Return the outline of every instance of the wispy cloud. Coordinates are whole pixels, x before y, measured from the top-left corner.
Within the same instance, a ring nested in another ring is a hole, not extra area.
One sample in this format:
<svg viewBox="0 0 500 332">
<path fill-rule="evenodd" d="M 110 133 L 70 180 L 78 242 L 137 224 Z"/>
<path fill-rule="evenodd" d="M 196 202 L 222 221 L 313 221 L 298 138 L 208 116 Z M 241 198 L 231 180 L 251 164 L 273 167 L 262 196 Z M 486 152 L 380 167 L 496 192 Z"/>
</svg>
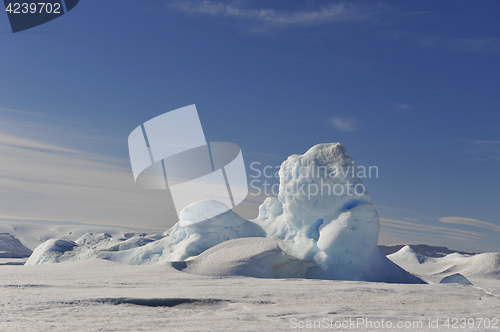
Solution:
<svg viewBox="0 0 500 332">
<path fill-rule="evenodd" d="M 465 225 L 478 227 L 486 229 L 500 232 L 500 226 L 496 225 L 483 221 L 475 219 L 459 217 L 443 217 L 438 220 L 441 221 L 439 222 Z"/>
<path fill-rule="evenodd" d="M 380 218 L 381 224 L 383 226 L 404 231 L 418 232 L 424 235 L 426 234 L 430 236 L 438 235 L 439 236 L 449 235 L 458 236 L 465 238 L 471 241 L 481 238 L 482 234 L 475 232 L 438 226 L 435 226 L 414 221 L 408 221 L 393 219 L 384 218 Z"/>
<path fill-rule="evenodd" d="M 395 112 L 406 112 L 411 110 L 415 107 L 413 105 L 406 103 L 392 103 L 390 108 L 389 109 L 390 111 Z"/>
<path fill-rule="evenodd" d="M 422 36 L 418 38 L 419 44 L 425 47 L 434 48 L 443 48 L 453 51 L 465 53 L 500 53 L 500 38 L 494 36 L 482 37 L 454 38 L 450 38 L 445 36 Z"/>
<path fill-rule="evenodd" d="M 470 251 L 498 251 L 498 246 L 496 237 L 488 234 L 459 229 L 451 225 L 448 227 L 444 225 L 444 227 L 433 224 L 416 221 L 390 219 L 380 217 L 380 223 L 381 225 L 379 239 L 379 244 L 424 244 L 441 246 L 445 246 L 451 249 Z"/>
<path fill-rule="evenodd" d="M 17 122 L 5 121 L 5 116 L 1 124 L 13 128 L 9 134 L 0 129 L 0 184 L 0 221 L 40 221 L 52 223 L 63 223 L 74 222 L 92 224 L 142 228 L 167 229 L 177 222 L 176 211 L 168 191 L 143 189 L 134 182 L 129 160 L 100 153 L 84 151 L 70 144 L 81 137 L 81 133 L 67 133 L 63 136 L 55 134 L 52 139 L 39 135 L 20 135 L 19 132 L 31 132 L 34 127 L 43 132 L 53 130 L 53 126 L 35 118 L 29 127 L 23 126 L 16 126 Z M 250 196 L 234 210 L 245 218 L 255 218 L 260 204 L 264 198 Z M 28 112 L 10 110 L 10 113 L 32 115 Z M 124 136 L 121 143 L 126 146 L 127 140 Z M 105 140 L 100 140 L 100 144 L 110 143 Z M 90 140 L 90 136 L 82 140 Z M 89 136 L 94 134 L 91 130 Z"/>
<path fill-rule="evenodd" d="M 467 140 L 467 150 L 464 152 L 473 156 L 478 161 L 490 161 L 488 160 L 500 161 L 500 141 L 496 140 Z"/>
<path fill-rule="evenodd" d="M 64 147 L 50 142 L 45 142 L 15 135 L 0 133 L 0 154 L 2 158 L 2 165 L 0 175 L 0 210 L 4 219 L 27 219 L 77 222 L 106 225 L 117 225 L 142 228 L 151 227 L 166 229 L 177 220 L 176 215 L 169 215 L 169 199 L 165 191 L 143 190 L 136 186 L 129 167 L 120 167 L 114 158 Z"/>
<path fill-rule="evenodd" d="M 1 107 L 0 106 L 0 111 L 12 113 L 17 114 L 27 115 L 31 117 L 35 117 L 50 120 L 54 120 L 60 122 L 65 122 L 75 124 L 80 124 L 80 122 L 75 121 L 71 120 L 53 117 L 41 114 L 40 113 L 30 112 L 19 110 Z"/>
<path fill-rule="evenodd" d="M 337 130 L 345 132 L 351 132 L 356 131 L 358 130 L 356 122 L 354 119 L 350 118 L 335 117 L 331 119 L 332 123 Z"/>
<path fill-rule="evenodd" d="M 350 22 L 367 20 L 377 12 L 381 11 L 381 7 L 366 7 L 350 3 L 331 3 L 315 9 L 307 10 L 278 10 L 270 8 L 242 8 L 237 3 L 206 1 L 175 1 L 168 6 L 185 13 L 192 14 L 207 15 L 217 17 L 223 17 L 246 22 L 252 25 L 252 31 L 266 31 L 272 27 L 304 26 L 338 22 Z"/>
<path fill-rule="evenodd" d="M 409 41 L 413 44 L 421 48 L 452 52 L 476 54 L 483 54 L 500 53 L 500 37 L 494 35 L 466 37 L 454 37 L 444 34 L 427 34 L 417 31 L 404 30 L 402 25 L 399 30 L 397 29 L 379 31 L 375 33 L 376 38 L 379 39 L 390 42 L 396 42 Z M 429 20 L 429 17 L 422 16 L 420 19 L 425 19 Z M 393 11 L 395 13 L 402 14 L 399 10 L 399 12 Z"/>
</svg>

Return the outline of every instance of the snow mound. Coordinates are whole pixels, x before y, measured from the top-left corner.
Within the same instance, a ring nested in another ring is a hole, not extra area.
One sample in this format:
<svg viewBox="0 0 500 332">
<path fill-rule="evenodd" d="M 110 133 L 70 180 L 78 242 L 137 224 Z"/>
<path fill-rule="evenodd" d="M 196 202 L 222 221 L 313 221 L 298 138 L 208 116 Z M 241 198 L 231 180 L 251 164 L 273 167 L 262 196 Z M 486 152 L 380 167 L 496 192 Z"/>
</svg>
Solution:
<svg viewBox="0 0 500 332">
<path fill-rule="evenodd" d="M 227 209 L 223 203 L 217 201 L 206 200 L 193 203 L 182 210 L 180 214 L 180 220 L 170 229 L 164 233 L 164 238 L 141 247 L 119 252 L 100 253 L 99 257 L 123 263 L 136 265 L 172 261 L 182 261 L 192 256 L 196 256 L 208 249 L 220 243 L 233 239 L 248 237 L 265 237 L 266 234 L 262 228 L 256 224 L 242 218 L 232 211 Z M 219 215 L 211 218 L 202 222 L 192 223 L 193 220 L 198 220 L 199 216 L 212 209 L 217 209 L 227 211 Z"/>
<path fill-rule="evenodd" d="M 111 235 L 104 233 L 95 234 L 87 233 L 78 238 L 75 242 L 64 239 L 50 239 L 35 248 L 32 254 L 25 264 L 26 265 L 33 265 L 49 263 L 57 263 L 69 261 L 83 260 L 96 257 L 99 252 L 109 247 L 109 245 L 115 242 Z"/>
<path fill-rule="evenodd" d="M 441 273 L 448 273 L 453 272 L 460 273 L 468 277 L 491 278 L 496 279 L 500 279 L 500 253 L 484 253 L 475 255 L 469 257 L 455 253 L 447 256 L 439 260 L 441 264 Z"/>
<path fill-rule="evenodd" d="M 459 273 L 455 273 L 457 274 L 450 275 L 444 278 L 439 282 L 442 283 L 454 283 L 466 285 L 472 285 L 472 284 L 469 280 Z"/>
<path fill-rule="evenodd" d="M 172 266 L 178 269 L 192 274 L 214 276 L 244 276 L 260 278 L 305 278 L 307 269 L 313 265 L 305 263 L 289 255 L 281 250 L 275 241 L 265 238 L 243 238 L 226 241 L 210 248 L 199 255 L 189 259 L 184 262 L 173 262 Z"/>
<path fill-rule="evenodd" d="M 32 251 L 21 243 L 19 239 L 8 233 L 0 233 L 0 258 L 22 258 L 29 257 L 32 253 Z"/>
<path fill-rule="evenodd" d="M 417 253 L 412 253 L 407 249 L 404 248 L 399 251 L 386 257 L 409 271 L 415 273 L 423 273 L 435 277 L 457 273 L 461 274 L 468 278 L 473 278 L 500 279 L 500 253 L 484 253 L 471 256 L 458 253 L 453 253 L 446 256 L 437 258 L 423 257 L 425 259 L 420 261 Z"/>
<path fill-rule="evenodd" d="M 75 242 L 67 240 L 61 239 L 50 239 L 45 242 L 37 247 L 35 249 L 25 264 L 26 265 L 32 265 L 48 263 L 56 263 L 60 262 L 61 257 L 65 255 L 68 251 L 73 251 L 74 248 L 78 246 Z M 72 256 L 67 254 L 65 258 L 71 257 Z"/>
<path fill-rule="evenodd" d="M 422 264 L 428 261 L 429 259 L 430 258 L 419 254 L 412 249 L 409 245 L 405 246 L 395 253 L 387 256 L 391 261 L 399 263 L 403 261 L 404 261 L 410 264 Z"/>
</svg>

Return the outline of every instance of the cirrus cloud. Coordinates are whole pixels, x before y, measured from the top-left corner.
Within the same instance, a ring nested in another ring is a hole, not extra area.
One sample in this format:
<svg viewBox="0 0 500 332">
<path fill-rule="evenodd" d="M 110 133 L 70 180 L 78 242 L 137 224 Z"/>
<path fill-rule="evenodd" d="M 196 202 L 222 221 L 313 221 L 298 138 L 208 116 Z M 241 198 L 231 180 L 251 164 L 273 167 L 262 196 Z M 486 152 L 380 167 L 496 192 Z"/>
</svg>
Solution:
<svg viewBox="0 0 500 332">
<path fill-rule="evenodd" d="M 459 224 L 473 226 L 500 232 L 500 226 L 476 219 L 459 217 L 443 217 L 439 219 L 440 222 L 447 223 Z"/>
<path fill-rule="evenodd" d="M 271 27 L 303 26 L 339 22 L 353 22 L 366 21 L 378 13 L 388 9 L 381 5 L 369 7 L 351 3 L 329 3 L 314 9 L 306 10 L 278 10 L 270 8 L 243 8 L 236 3 L 212 1 L 205 0 L 203 1 L 175 1 L 167 6 L 184 13 L 210 16 L 215 17 L 223 17 L 235 20 L 248 22 L 252 27 L 252 31 L 257 31 L 261 32 L 266 31 Z"/>
<path fill-rule="evenodd" d="M 351 118 L 335 117 L 331 119 L 332 123 L 337 130 L 344 132 L 350 132 L 357 131 L 358 129 L 355 120 Z"/>
</svg>

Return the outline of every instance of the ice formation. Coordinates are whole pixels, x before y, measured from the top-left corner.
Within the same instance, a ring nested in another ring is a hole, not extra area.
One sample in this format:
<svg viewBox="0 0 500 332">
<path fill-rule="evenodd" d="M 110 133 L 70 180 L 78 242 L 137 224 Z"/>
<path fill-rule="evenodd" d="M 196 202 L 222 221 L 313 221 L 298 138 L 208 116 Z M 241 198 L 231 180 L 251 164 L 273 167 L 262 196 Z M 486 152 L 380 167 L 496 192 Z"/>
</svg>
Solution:
<svg viewBox="0 0 500 332">
<path fill-rule="evenodd" d="M 0 233 L 0 258 L 20 258 L 29 257 L 32 253 L 32 251 L 21 243 L 17 238 L 12 235 L 8 233 Z"/>
<path fill-rule="evenodd" d="M 340 143 L 315 145 L 303 155 L 291 155 L 282 165 L 280 171 L 280 184 L 278 197 L 266 199 L 259 209 L 259 217 L 253 221 L 245 220 L 230 210 L 199 223 L 191 223 L 207 215 L 213 215 L 215 211 L 227 211 L 226 205 L 216 201 L 198 201 L 181 210 L 179 222 L 166 232 L 163 238 L 146 244 L 147 241 L 109 245 L 97 245 L 93 236 L 77 240 L 78 247 L 73 249 L 75 259 L 95 256 L 128 264 L 149 264 L 157 262 L 184 261 L 190 257 L 201 255 L 186 266 L 186 270 L 208 271 L 206 261 L 215 260 L 217 256 L 226 257 L 225 266 L 244 267 L 239 270 L 256 271 L 263 261 L 251 257 L 264 257 L 272 251 L 275 259 L 281 251 L 286 258 L 294 257 L 308 267 L 304 275 L 310 278 L 411 283 L 422 283 L 420 279 L 410 274 L 382 255 L 378 249 L 379 220 L 378 215 L 362 182 L 353 159 Z M 244 250 L 248 254 L 243 261 L 229 261 L 236 242 L 218 246 L 217 251 L 204 251 L 226 241 L 250 237 L 268 237 L 266 246 L 259 248 L 260 239 L 249 239 L 244 241 L 247 245 L 253 242 L 258 252 Z M 51 248 L 46 246 L 35 251 L 42 259 L 28 261 L 33 264 L 48 262 L 43 256 L 43 251 Z M 274 265 L 267 262 L 267 272 Z M 102 237 L 98 242 L 111 240 Z M 272 246 L 269 241 L 274 241 Z"/>
<path fill-rule="evenodd" d="M 468 279 L 459 273 L 455 273 L 457 274 L 450 275 L 444 278 L 439 282 L 441 283 L 454 283 L 466 285 L 473 285 Z"/>
<path fill-rule="evenodd" d="M 351 156 L 340 143 L 315 145 L 303 155 L 292 155 L 281 165 L 279 194 L 277 198 L 267 198 L 261 206 L 258 218 L 254 221 L 265 229 L 268 237 L 274 239 L 285 249 L 297 258 L 314 263 L 316 266 L 310 268 L 307 275 L 311 278 L 395 282 L 417 283 L 422 281 L 408 273 L 382 255 L 378 249 L 379 220 L 377 212 L 370 202 L 370 197 L 359 176 L 360 174 Z"/>
<path fill-rule="evenodd" d="M 182 261 L 192 256 L 195 256 L 216 245 L 228 240 L 246 237 L 265 237 L 265 231 L 258 225 L 250 221 L 244 219 L 226 207 L 222 202 L 206 200 L 193 203 L 182 210 L 180 214 L 180 221 L 170 229 L 164 233 L 164 238 L 141 247 L 125 251 L 115 252 L 101 252 L 100 257 L 128 264 L 148 264 L 157 262 L 178 261 Z M 225 211 L 224 213 L 201 222 L 191 223 L 192 220 L 199 220 L 199 216 L 215 209 Z M 181 224 L 188 224 L 189 226 L 182 227 Z"/>
<path fill-rule="evenodd" d="M 32 265 L 50 263 L 58 263 L 65 260 L 64 258 L 74 258 L 74 255 L 68 255 L 64 256 L 65 252 L 71 251 L 78 246 L 75 242 L 69 240 L 59 239 L 50 239 L 35 248 L 32 254 L 27 261 L 25 265 Z"/>
</svg>

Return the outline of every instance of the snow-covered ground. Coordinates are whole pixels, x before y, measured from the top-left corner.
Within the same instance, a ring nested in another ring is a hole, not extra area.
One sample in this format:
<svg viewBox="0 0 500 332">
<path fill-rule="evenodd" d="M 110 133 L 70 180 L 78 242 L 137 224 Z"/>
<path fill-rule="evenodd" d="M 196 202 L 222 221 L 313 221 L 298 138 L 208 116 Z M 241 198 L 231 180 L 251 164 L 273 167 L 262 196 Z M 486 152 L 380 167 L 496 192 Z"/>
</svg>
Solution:
<svg viewBox="0 0 500 332">
<path fill-rule="evenodd" d="M 55 264 L 22 265 L 27 259 L 9 258 L 0 259 L 0 331 L 267 331 L 303 330 L 315 326 L 319 330 L 388 330 L 447 331 L 455 319 L 467 318 L 469 324 L 474 321 L 474 327 L 461 329 L 469 331 L 499 330 L 483 328 L 487 322 L 491 328 L 500 316 L 500 253 L 491 253 L 468 256 L 456 253 L 440 258 L 421 256 L 406 246 L 388 258 L 430 284 L 403 284 L 334 280 L 304 279 L 304 272 L 309 266 L 282 251 L 273 240 L 261 237 L 235 239 L 223 242 L 182 262 L 164 262 L 142 265 L 130 265 L 99 258 L 92 258 Z M 145 238 L 148 244 L 152 239 L 134 236 L 116 232 L 114 241 L 107 236 L 85 234 L 72 243 L 98 248 L 105 245 L 109 252 L 121 252 Z M 450 284 L 439 284 L 440 279 L 456 273 L 462 273 L 474 285 Z M 54 225 L 39 225 L 34 232 L 50 234 L 54 231 Z M 89 226 L 59 226 L 72 235 L 79 229 L 93 229 Z M 33 237 L 29 228 L 23 231 L 28 238 Z M 279 279 L 280 274 L 297 278 Z M 395 328 L 405 323 L 412 328 Z M 429 319 L 433 325 L 429 329 Z"/>
<path fill-rule="evenodd" d="M 0 266 L 0 330 L 5 331 L 249 331 L 289 331 L 310 321 L 352 321 L 391 322 L 394 328 L 398 322 L 422 322 L 422 328 L 407 329 L 421 331 L 449 331 L 444 325 L 447 318 L 500 318 L 500 280 L 469 278 L 475 286 L 455 284 L 421 284 L 414 285 L 308 279 L 269 279 L 245 277 L 213 277 L 190 274 L 178 271 L 169 264 L 141 265 L 127 265 L 99 259 L 91 259 L 64 263 L 27 266 Z M 363 324 L 333 330 L 371 330 Z M 429 320 L 439 319 L 439 329 L 428 329 Z M 479 327 L 473 328 L 459 329 L 470 331 L 485 331 Z M 380 330 L 407 330 L 393 328 Z"/>
</svg>

